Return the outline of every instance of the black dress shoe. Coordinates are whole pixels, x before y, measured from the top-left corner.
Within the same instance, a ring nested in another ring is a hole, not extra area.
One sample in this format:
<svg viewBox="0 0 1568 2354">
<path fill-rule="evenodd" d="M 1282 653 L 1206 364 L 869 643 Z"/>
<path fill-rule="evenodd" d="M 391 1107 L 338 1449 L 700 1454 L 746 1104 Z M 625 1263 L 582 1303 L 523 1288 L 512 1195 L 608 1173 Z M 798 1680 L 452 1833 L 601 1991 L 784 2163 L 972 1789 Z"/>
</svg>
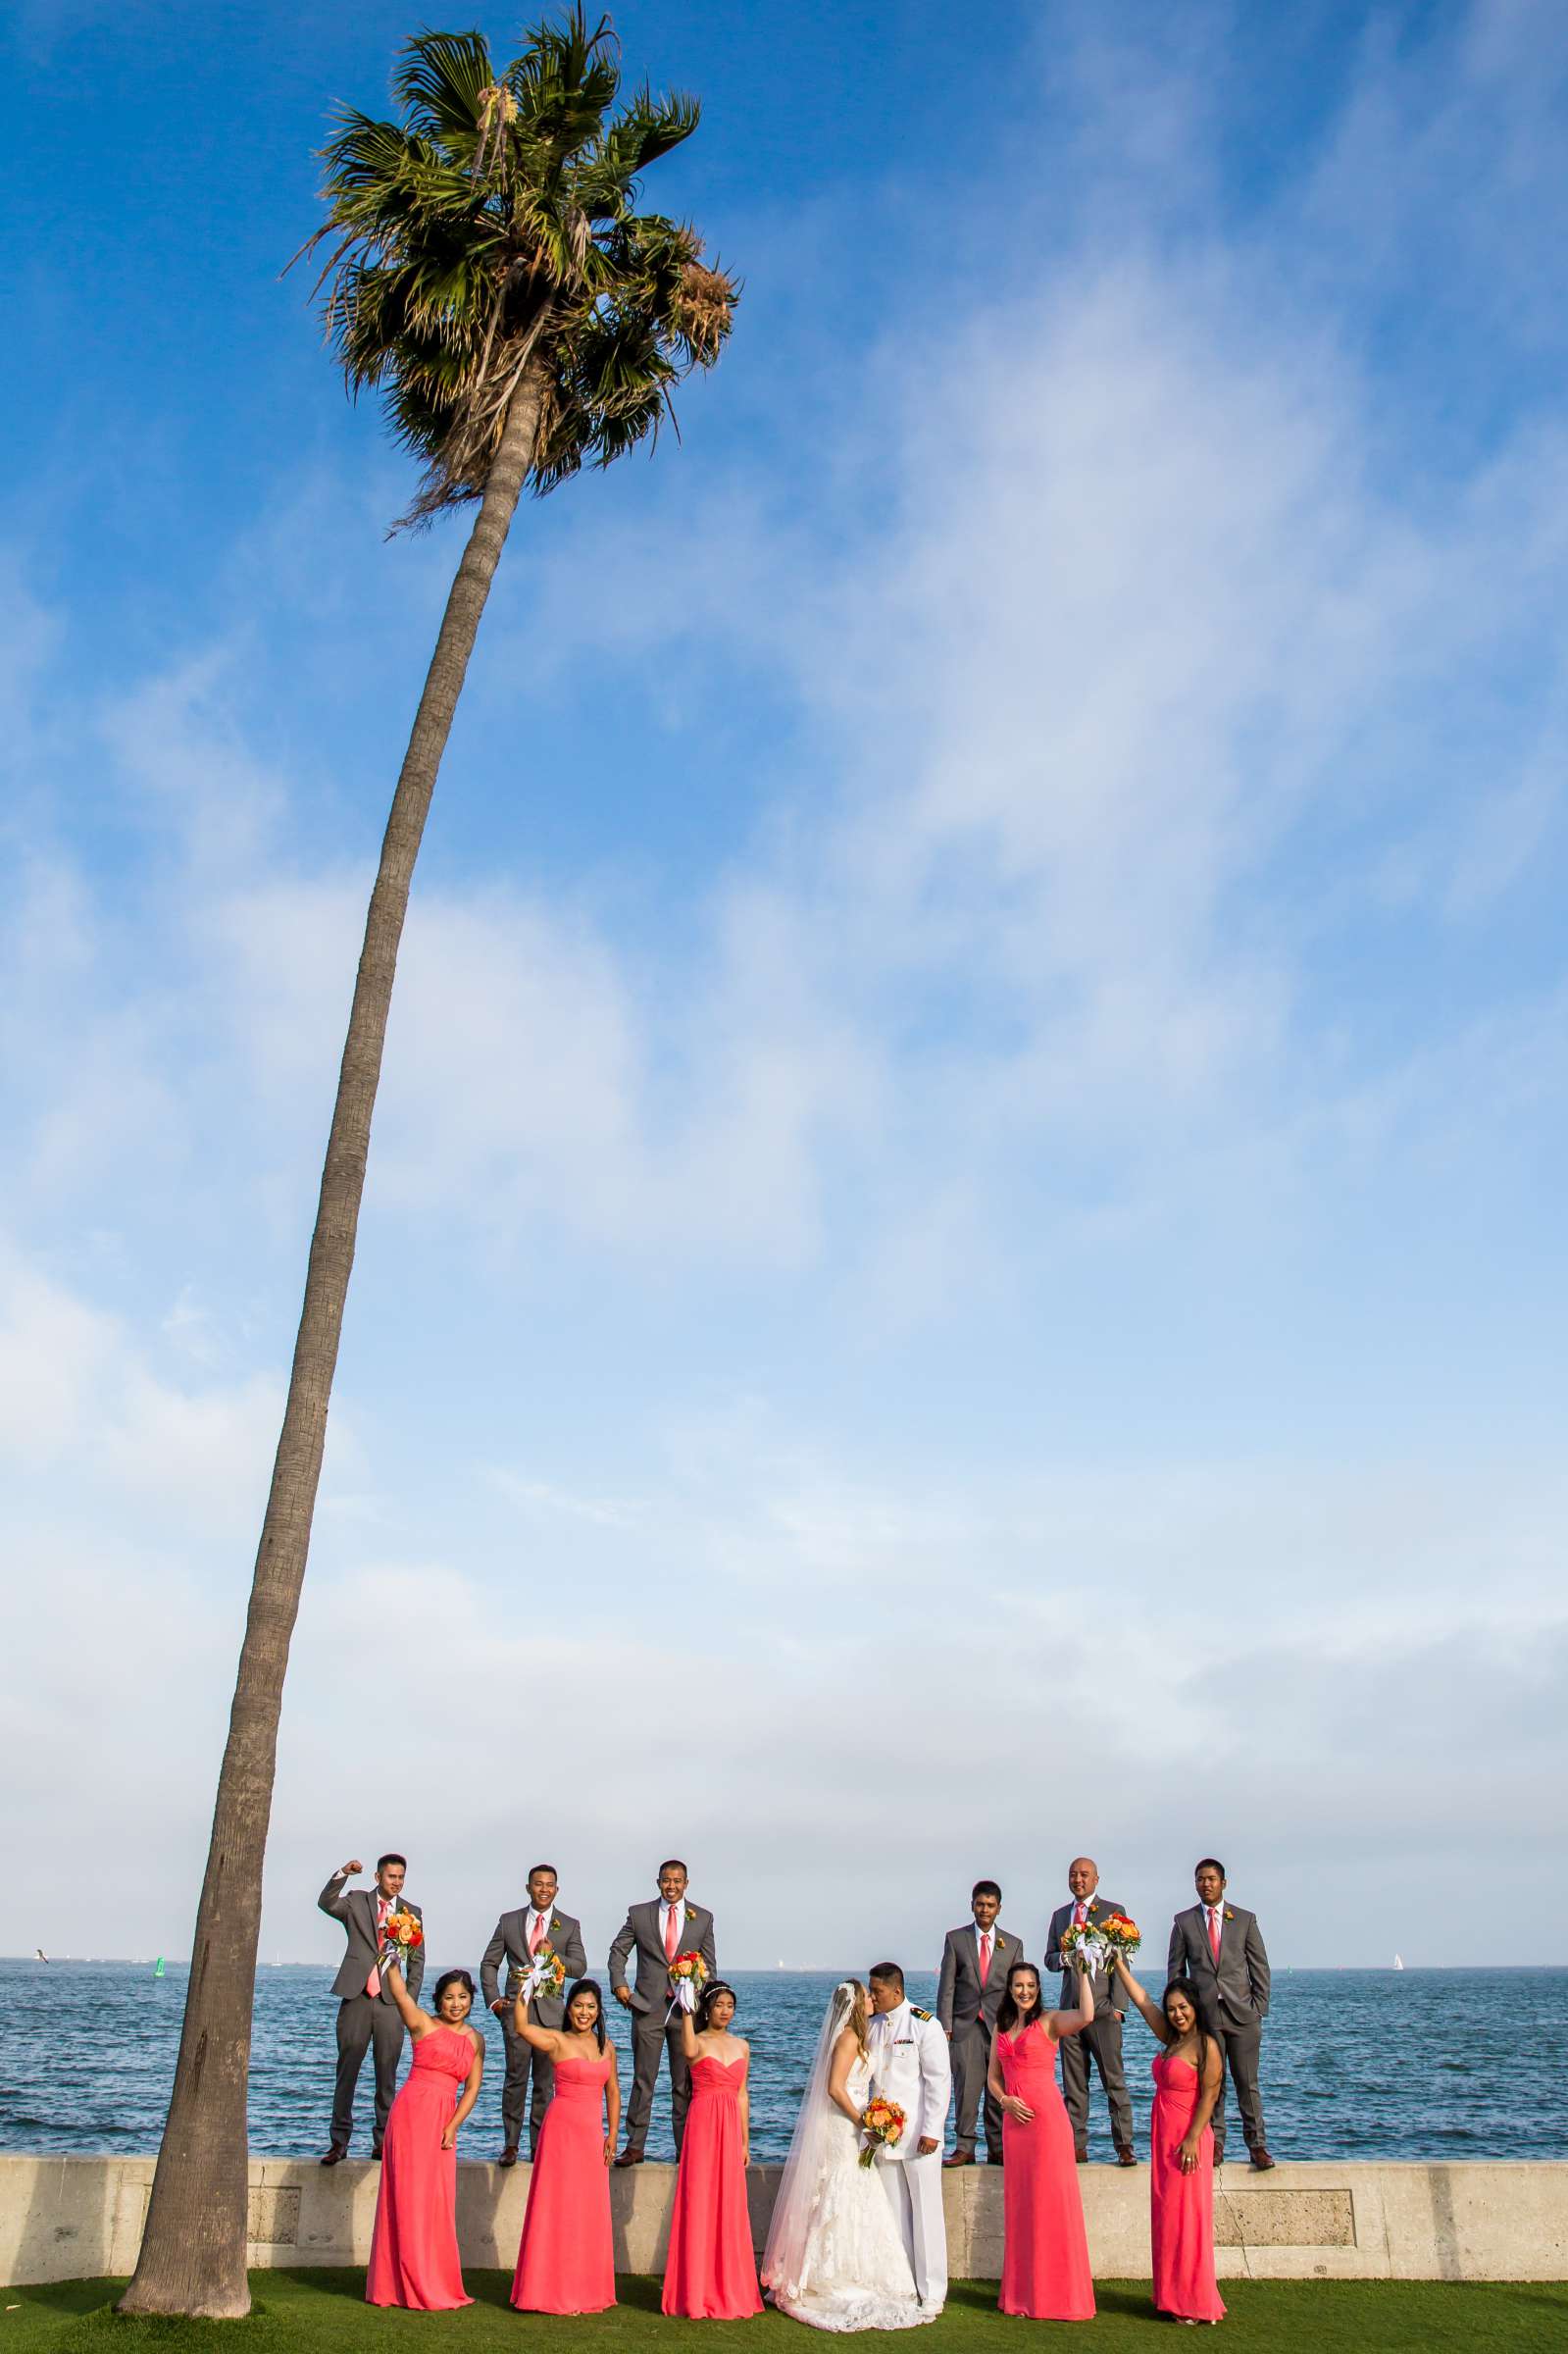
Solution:
<svg viewBox="0 0 1568 2354">
<path fill-rule="evenodd" d="M 518 2162 L 519 2145 L 515 2143 L 508 2143 L 503 2149 L 496 2163 L 503 2169 L 513 2168 Z"/>
<path fill-rule="evenodd" d="M 1250 2164 L 1254 2171 L 1269 2171 L 1275 2168 L 1277 2163 L 1272 2157 L 1265 2146 L 1259 2145 L 1250 2152 Z"/>
<path fill-rule="evenodd" d="M 347 2154 L 346 2145 L 333 2144 L 318 2163 L 325 2167 L 330 2167 L 341 2163 Z"/>
<path fill-rule="evenodd" d="M 613 2162 L 618 2169 L 628 2168 L 644 2163 L 644 2152 L 639 2148 L 627 2148 Z"/>
<path fill-rule="evenodd" d="M 1087 2148 L 1080 2147 L 1075 2149 L 1075 2162 L 1080 2165 L 1084 2165 L 1088 2162 Z"/>
<path fill-rule="evenodd" d="M 373 2138 L 372 2150 L 371 2154 L 373 2162 L 380 2160 L 382 2155 L 382 2136 L 378 2135 Z"/>
</svg>

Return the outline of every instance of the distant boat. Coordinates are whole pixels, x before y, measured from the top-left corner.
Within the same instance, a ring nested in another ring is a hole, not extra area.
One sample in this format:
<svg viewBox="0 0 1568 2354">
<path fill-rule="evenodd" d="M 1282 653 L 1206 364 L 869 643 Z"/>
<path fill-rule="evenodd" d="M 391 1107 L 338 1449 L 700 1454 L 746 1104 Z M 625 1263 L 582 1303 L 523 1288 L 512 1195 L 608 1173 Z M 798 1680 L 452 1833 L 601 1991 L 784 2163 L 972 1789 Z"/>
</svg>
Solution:
<svg viewBox="0 0 1568 2354">
<path fill-rule="evenodd" d="M 161 1979 L 166 1975 L 165 1959 L 161 1956 L 157 1959 L 153 1973 L 155 1979 Z"/>
<path fill-rule="evenodd" d="M 40 1962 L 48 1963 L 50 1959 L 41 1947 L 35 1950 L 35 1959 Z"/>
<path fill-rule="evenodd" d="M 1397 1952 L 1393 1958 L 1392 1969 L 1397 1971 L 1402 1971 L 1405 1968 L 1402 1958 Z"/>
</svg>

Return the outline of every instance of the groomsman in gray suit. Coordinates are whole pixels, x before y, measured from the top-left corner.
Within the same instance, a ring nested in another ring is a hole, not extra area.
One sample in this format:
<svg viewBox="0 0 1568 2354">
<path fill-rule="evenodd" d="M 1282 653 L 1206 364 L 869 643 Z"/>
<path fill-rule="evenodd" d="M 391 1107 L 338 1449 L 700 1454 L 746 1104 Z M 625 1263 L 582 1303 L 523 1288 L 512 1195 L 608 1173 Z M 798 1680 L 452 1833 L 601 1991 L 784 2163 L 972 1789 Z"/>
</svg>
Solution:
<svg viewBox="0 0 1568 2354">
<path fill-rule="evenodd" d="M 481 1963 L 482 1999 L 502 2021 L 507 2055 L 502 2103 L 504 2145 L 498 2163 L 505 2169 L 517 2164 L 524 2113 L 528 2108 L 531 2160 L 545 2110 L 553 2093 L 553 2062 L 518 2035 L 512 2023 L 516 1994 L 540 1947 L 547 1947 L 561 1959 L 568 1985 L 586 1974 L 586 1959 L 579 1920 L 555 1909 L 559 1877 L 553 1865 L 535 1865 L 528 1873 L 529 1904 L 502 1914 Z M 556 2030 L 565 2022 L 565 1989 L 561 1996 L 533 1997 L 527 2014 L 531 2024 Z M 508 1970 L 504 1995 L 499 1984 L 499 1969 L 504 1957 Z M 531 2070 L 532 2078 L 531 2104 L 528 2101 Z"/>
<path fill-rule="evenodd" d="M 364 1868 L 359 1859 L 348 1862 L 331 1876 L 318 1899 L 319 1909 L 340 1922 L 346 1931 L 345 1955 L 331 1991 L 340 1998 L 336 2025 L 338 2055 L 329 2147 L 320 2163 L 334 2166 L 346 2156 L 351 2137 L 356 2084 L 367 2050 L 374 2048 L 376 2088 L 372 2158 L 379 2158 L 404 2038 L 403 2021 L 379 1975 L 382 1925 L 390 1912 L 403 1909 L 422 1920 L 421 1909 L 403 1896 L 407 1860 L 390 1852 L 378 1860 L 375 1886 L 370 1890 L 346 1889 L 345 1882 Z M 409 1997 L 417 2001 L 424 1970 L 424 1944 L 413 1948 L 401 1966 Z"/>
<path fill-rule="evenodd" d="M 949 2040 L 955 2101 L 956 2148 L 942 2163 L 947 2169 L 974 2163 L 978 2114 L 984 2101 L 985 2135 L 989 2163 L 1002 2163 L 1001 2108 L 986 2087 L 996 2015 L 1012 1966 L 1025 1959 L 1022 1940 L 997 1926 L 1002 1892 L 994 1880 L 980 1880 L 972 1888 L 972 1922 L 950 1930 L 945 1939 L 938 1980 L 936 2019 Z"/>
<path fill-rule="evenodd" d="M 1269 2007 L 1272 1977 L 1265 1948 L 1254 1915 L 1225 1902 L 1227 1879 L 1222 1864 L 1207 1857 L 1195 1867 L 1194 1881 L 1198 1904 L 1175 1917 L 1168 1955 L 1169 1976 L 1185 1976 L 1196 1985 L 1202 2024 L 1219 2040 L 1234 2086 L 1252 2168 L 1265 2172 L 1276 2165 L 1267 2148 L 1258 2073 L 1262 2024 Z M 1222 2162 L 1226 2135 L 1223 2095 L 1212 2117 L 1215 2164 Z"/>
<path fill-rule="evenodd" d="M 673 2127 L 678 2154 L 683 2141 L 689 2097 L 689 2071 L 683 2052 L 679 2012 L 671 2014 L 673 1992 L 668 1966 L 683 1952 L 696 1951 L 712 1976 L 717 1974 L 713 1916 L 686 1898 L 688 1875 L 684 1863 L 672 1859 L 661 1865 L 658 1875 L 659 1899 L 632 1905 L 609 1954 L 608 1973 L 615 1999 L 632 2012 L 633 2081 L 627 2111 L 626 2142 L 615 2165 L 627 2168 L 642 2162 L 662 2051 L 668 2047 L 671 2079 Z M 633 1983 L 627 1984 L 627 1959 L 635 1952 Z"/>
<path fill-rule="evenodd" d="M 1093 1976 L 1094 2021 L 1088 2029 L 1061 2041 L 1061 2071 L 1064 2102 L 1073 2126 L 1076 2158 L 1087 2163 L 1090 2056 L 1097 2069 L 1110 2112 L 1113 2143 L 1119 2166 L 1136 2166 L 1133 2115 L 1125 2078 L 1122 2045 L 1123 2012 L 1113 2005 L 1111 1974 L 1102 1970 Z M 1074 2009 L 1078 2001 L 1078 1975 L 1060 1950 L 1061 1937 L 1071 1925 L 1092 1925 L 1096 1919 L 1125 1909 L 1098 1897 L 1099 1874 L 1094 1860 L 1080 1856 L 1068 1868 L 1069 1902 L 1053 1913 L 1047 1938 L 1046 1970 L 1062 1970 L 1061 2006 Z"/>
</svg>

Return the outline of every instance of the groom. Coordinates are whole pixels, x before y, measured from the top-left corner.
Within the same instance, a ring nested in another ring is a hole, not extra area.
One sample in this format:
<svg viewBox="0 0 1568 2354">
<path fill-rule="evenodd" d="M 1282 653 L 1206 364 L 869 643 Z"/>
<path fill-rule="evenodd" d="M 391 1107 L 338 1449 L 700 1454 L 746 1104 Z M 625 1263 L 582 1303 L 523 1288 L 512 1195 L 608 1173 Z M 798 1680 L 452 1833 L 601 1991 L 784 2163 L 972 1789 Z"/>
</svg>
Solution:
<svg viewBox="0 0 1568 2354">
<path fill-rule="evenodd" d="M 868 2053 L 874 2093 L 895 2102 L 905 2112 L 906 2125 L 900 2142 L 878 2149 L 880 2176 L 900 2228 L 921 2305 L 934 2314 L 941 2312 L 947 2292 L 947 2263 L 939 2153 L 952 2089 L 947 2037 L 932 2014 L 907 2002 L 901 1967 L 885 1961 L 869 1970 Z"/>
</svg>

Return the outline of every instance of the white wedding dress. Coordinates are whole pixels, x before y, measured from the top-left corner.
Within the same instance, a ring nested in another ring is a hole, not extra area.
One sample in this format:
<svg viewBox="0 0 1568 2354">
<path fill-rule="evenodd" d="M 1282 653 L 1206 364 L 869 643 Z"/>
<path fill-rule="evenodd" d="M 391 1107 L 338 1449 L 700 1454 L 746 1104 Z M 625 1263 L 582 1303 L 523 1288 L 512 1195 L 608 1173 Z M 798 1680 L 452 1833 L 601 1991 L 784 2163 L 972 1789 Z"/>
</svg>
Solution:
<svg viewBox="0 0 1568 2354">
<path fill-rule="evenodd" d="M 776 2202 L 763 2263 L 763 2281 L 777 2310 L 811 2327 L 837 2333 L 913 2328 L 937 2317 L 919 2301 L 902 2237 L 875 2166 L 860 2167 L 861 2135 L 829 2097 L 827 2087 L 835 2042 L 849 2019 L 855 1987 L 846 1981 L 834 1994 Z M 864 2060 L 856 2059 L 847 2081 L 848 2098 L 862 2108 L 869 2094 L 872 2071 Z"/>
</svg>

